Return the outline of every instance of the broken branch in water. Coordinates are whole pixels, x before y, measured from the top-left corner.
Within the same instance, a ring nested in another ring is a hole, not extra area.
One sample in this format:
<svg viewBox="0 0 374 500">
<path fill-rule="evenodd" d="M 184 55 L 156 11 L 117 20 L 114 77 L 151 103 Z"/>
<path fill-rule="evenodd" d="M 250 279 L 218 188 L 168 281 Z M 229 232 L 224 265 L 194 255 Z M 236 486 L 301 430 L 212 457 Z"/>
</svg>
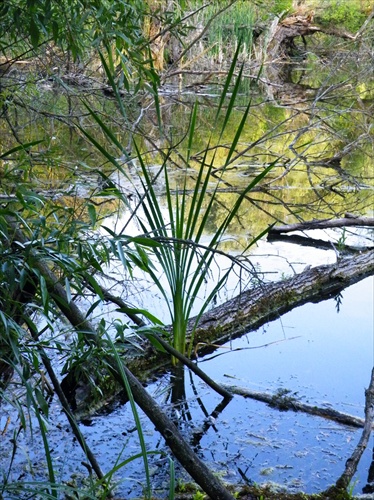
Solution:
<svg viewBox="0 0 374 500">
<path fill-rule="evenodd" d="M 296 412 L 298 411 L 325 418 L 346 425 L 354 427 L 363 427 L 367 424 L 364 419 L 341 412 L 331 408 L 324 408 L 313 405 L 306 404 L 299 401 L 287 391 L 279 391 L 273 394 L 266 392 L 261 392 L 227 384 L 222 384 L 226 389 L 235 394 L 248 398 L 267 403 L 271 406 L 285 411 L 292 410 Z"/>
<path fill-rule="evenodd" d="M 335 488 L 346 490 L 356 472 L 359 461 L 367 446 L 373 425 L 374 421 L 374 367 L 371 374 L 371 380 L 368 388 L 365 392 L 365 417 L 364 428 L 360 440 L 351 456 L 346 463 L 345 470 L 336 483 Z"/>
<path fill-rule="evenodd" d="M 334 250 L 334 245 L 331 241 L 327 241 L 319 239 L 312 238 L 308 236 L 294 235 L 277 234 L 268 235 L 268 241 L 281 241 L 298 245 L 303 246 L 311 247 L 323 250 Z M 370 250 L 374 249 L 374 246 L 354 246 L 343 244 L 339 244 L 339 249 L 347 253 L 358 253 L 364 250 Z"/>
<path fill-rule="evenodd" d="M 280 226 L 276 226 L 270 229 L 268 233 L 269 237 L 283 233 L 287 233 L 295 231 L 300 231 L 316 229 L 324 229 L 341 227 L 356 226 L 365 226 L 374 227 L 374 217 L 360 217 L 350 216 L 349 217 L 347 213 L 344 218 L 334 219 L 330 219 L 316 220 Z"/>
</svg>

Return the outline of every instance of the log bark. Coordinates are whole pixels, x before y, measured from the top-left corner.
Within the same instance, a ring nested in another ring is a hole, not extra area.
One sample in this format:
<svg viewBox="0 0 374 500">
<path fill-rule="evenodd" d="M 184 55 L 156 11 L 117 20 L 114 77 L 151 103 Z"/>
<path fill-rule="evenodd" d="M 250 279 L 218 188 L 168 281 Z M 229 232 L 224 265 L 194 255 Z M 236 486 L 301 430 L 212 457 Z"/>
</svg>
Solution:
<svg viewBox="0 0 374 500">
<path fill-rule="evenodd" d="M 355 217 L 353 216 L 349 217 L 345 216 L 347 217 L 336 219 L 330 219 L 316 220 L 286 225 L 272 227 L 269 231 L 267 236 L 271 237 L 277 235 L 291 232 L 296 231 L 302 231 L 316 229 L 325 229 L 343 227 L 363 226 L 370 227 L 374 227 L 374 217 Z"/>
<path fill-rule="evenodd" d="M 202 315 L 196 327 L 196 319 L 192 318 L 188 324 L 190 334 L 194 331 L 194 344 L 213 342 L 217 344 L 222 344 L 247 332 L 256 329 L 270 321 L 295 308 L 308 302 L 318 302 L 334 296 L 348 286 L 374 273 L 374 251 L 370 250 L 357 255 L 342 258 L 334 264 L 318 266 L 279 282 L 265 284 L 249 290 Z M 201 352 L 210 351 L 208 347 L 198 351 Z"/>
<path fill-rule="evenodd" d="M 232 393 L 248 398 L 254 399 L 258 401 L 264 402 L 271 406 L 283 411 L 289 411 L 302 412 L 328 419 L 349 426 L 360 428 L 364 427 L 365 423 L 365 419 L 344 413 L 331 408 L 325 408 L 306 404 L 299 401 L 287 393 L 274 393 L 254 391 L 249 389 L 229 384 L 222 384 L 226 389 Z"/>
</svg>

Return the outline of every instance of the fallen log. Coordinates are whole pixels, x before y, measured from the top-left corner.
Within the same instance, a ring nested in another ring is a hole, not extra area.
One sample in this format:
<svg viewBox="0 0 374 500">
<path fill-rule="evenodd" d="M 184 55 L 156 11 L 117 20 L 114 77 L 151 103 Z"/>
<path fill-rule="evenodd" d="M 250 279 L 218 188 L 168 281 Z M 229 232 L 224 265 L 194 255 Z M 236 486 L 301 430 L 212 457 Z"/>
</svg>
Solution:
<svg viewBox="0 0 374 500">
<path fill-rule="evenodd" d="M 196 318 L 191 318 L 188 323 L 188 333 L 194 352 L 200 355 L 213 351 L 216 347 L 245 333 L 256 329 L 298 306 L 311 302 L 315 303 L 330 298 L 349 286 L 374 273 L 374 250 L 370 249 L 364 252 L 339 259 L 335 264 L 318 266 L 279 282 L 263 284 L 253 289 L 249 289 L 238 296 L 204 313 L 196 324 Z M 151 358 L 151 354 L 148 350 L 145 358 L 142 354 L 129 361 L 131 367 L 141 366 L 144 370 L 151 368 L 151 364 L 156 364 L 156 357 Z M 123 309 L 123 301 L 109 294 L 105 294 L 106 299 L 118 305 Z M 131 319 L 138 325 L 143 324 L 142 320 L 135 316 Z M 167 365 L 167 360 L 163 356 L 162 361 L 163 366 Z"/>
<path fill-rule="evenodd" d="M 369 250 L 357 255 L 341 258 L 334 264 L 318 266 L 279 282 L 265 284 L 249 290 L 217 307 L 210 310 L 202 315 L 196 326 L 196 319 L 192 318 L 188 324 L 188 330 L 193 339 L 193 344 L 214 342 L 216 344 L 222 344 L 247 332 L 256 329 L 270 321 L 295 308 L 308 302 L 318 302 L 332 297 L 347 287 L 374 273 L 374 250 Z M 205 348 L 199 352 L 211 351 L 213 349 Z"/>
<path fill-rule="evenodd" d="M 268 237 L 270 238 L 276 235 L 296 231 L 301 231 L 317 229 L 325 229 L 343 227 L 363 226 L 370 227 L 374 227 L 374 217 L 355 217 L 353 216 L 347 217 L 347 213 L 345 217 L 337 219 L 330 219 L 314 220 L 305 222 L 286 225 L 272 227 L 268 233 Z"/>
<path fill-rule="evenodd" d="M 303 236 L 295 234 L 290 235 L 281 233 L 276 233 L 267 236 L 267 239 L 269 242 L 274 241 L 282 241 L 288 243 L 295 244 L 301 246 L 312 247 L 317 249 L 326 250 L 335 250 L 334 245 L 331 241 L 329 241 L 313 238 L 309 236 Z M 344 244 L 339 244 L 339 250 L 347 254 L 350 253 L 361 253 L 365 250 L 373 250 L 374 246 L 355 246 Z"/>
<path fill-rule="evenodd" d="M 301 412 L 329 419 L 341 424 L 358 428 L 362 428 L 365 424 L 365 420 L 362 418 L 341 412 L 331 408 L 319 407 L 315 405 L 310 405 L 299 401 L 286 390 L 280 390 L 274 393 L 254 391 L 249 389 L 229 384 L 221 384 L 229 391 L 234 394 L 264 402 L 273 407 L 283 411 L 290 411 Z"/>
</svg>

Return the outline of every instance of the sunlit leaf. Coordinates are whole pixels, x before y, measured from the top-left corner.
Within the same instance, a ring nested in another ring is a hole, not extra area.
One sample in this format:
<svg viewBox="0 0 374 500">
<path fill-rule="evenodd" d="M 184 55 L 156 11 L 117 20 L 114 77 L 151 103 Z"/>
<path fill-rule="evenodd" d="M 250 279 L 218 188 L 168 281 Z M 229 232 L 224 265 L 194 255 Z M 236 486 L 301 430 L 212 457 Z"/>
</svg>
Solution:
<svg viewBox="0 0 374 500">
<path fill-rule="evenodd" d="M 28 151 L 28 149 L 35 145 L 42 143 L 45 140 L 36 140 L 38 141 L 34 141 L 27 143 L 22 144 L 11 149 L 0 155 L 0 159 L 3 159 L 12 154 L 19 151 Z"/>
<path fill-rule="evenodd" d="M 97 219 L 96 209 L 94 205 L 90 204 L 89 203 L 87 208 L 88 210 L 88 214 L 90 218 L 92 226 L 94 227 L 96 225 Z"/>
<path fill-rule="evenodd" d="M 141 315 L 142 315 L 148 319 L 154 324 L 162 326 L 163 322 L 161 321 L 155 316 L 148 311 L 144 309 L 128 307 L 123 306 L 115 310 L 126 314 Z"/>
<path fill-rule="evenodd" d="M 121 241 L 117 241 L 116 244 L 117 252 L 122 264 L 123 264 L 124 268 L 128 267 L 127 266 L 127 259 L 123 250 L 122 243 Z"/>
<path fill-rule="evenodd" d="M 129 241 L 133 242 L 139 245 L 155 248 L 163 246 L 162 245 L 162 243 L 152 238 L 145 237 L 141 236 L 136 236 L 138 237 L 129 237 Z"/>
</svg>

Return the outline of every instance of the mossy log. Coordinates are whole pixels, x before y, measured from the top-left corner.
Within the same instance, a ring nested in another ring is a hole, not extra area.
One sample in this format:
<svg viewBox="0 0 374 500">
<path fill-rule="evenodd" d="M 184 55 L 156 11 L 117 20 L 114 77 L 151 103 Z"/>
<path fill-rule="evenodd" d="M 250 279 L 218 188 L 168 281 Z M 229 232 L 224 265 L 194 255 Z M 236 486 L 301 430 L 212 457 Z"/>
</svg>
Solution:
<svg viewBox="0 0 374 500">
<path fill-rule="evenodd" d="M 194 335 L 194 343 L 209 348 L 209 343 L 222 344 L 247 332 L 253 330 L 291 310 L 308 302 L 319 302 L 336 295 L 347 287 L 374 273 L 374 251 L 370 250 L 353 256 L 341 258 L 335 264 L 317 266 L 287 279 L 273 283 L 264 284 L 244 292 L 238 296 L 205 313 L 198 322 Z M 197 320 L 193 318 L 189 322 L 189 332 L 192 333 Z"/>
</svg>

